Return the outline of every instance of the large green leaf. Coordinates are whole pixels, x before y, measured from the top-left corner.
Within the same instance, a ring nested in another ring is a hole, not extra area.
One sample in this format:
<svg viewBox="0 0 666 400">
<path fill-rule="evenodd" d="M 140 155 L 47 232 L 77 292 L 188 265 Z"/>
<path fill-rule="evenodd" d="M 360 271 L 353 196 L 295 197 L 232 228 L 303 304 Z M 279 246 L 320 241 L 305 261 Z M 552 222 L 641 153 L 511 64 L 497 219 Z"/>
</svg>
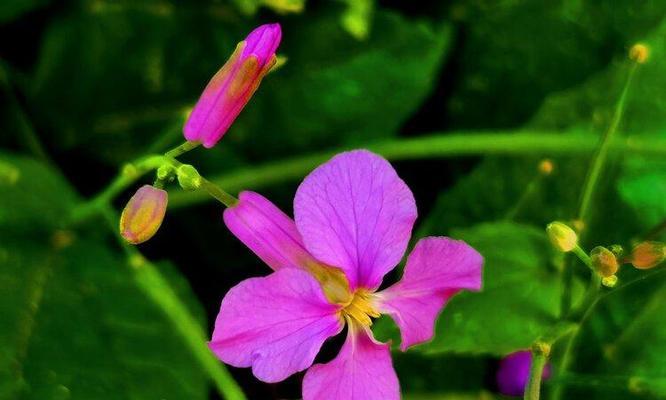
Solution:
<svg viewBox="0 0 666 400">
<path fill-rule="evenodd" d="M 666 271 L 662 269 L 650 272 L 625 270 L 620 274 L 621 284 L 610 292 L 602 296 L 591 313 L 584 320 L 572 354 L 573 361 L 565 375 L 565 382 L 573 381 L 573 385 L 564 392 L 565 398 L 626 399 L 665 398 L 666 394 L 666 361 L 662 356 L 666 350 L 666 322 L 663 317 L 665 310 L 663 299 L 666 294 Z M 604 385 L 594 384 L 594 380 L 589 378 L 604 376 Z"/>
<path fill-rule="evenodd" d="M 201 9 L 190 10 L 175 5 L 158 10 L 121 6 L 112 10 L 96 9 L 89 13 L 72 12 L 51 23 L 41 50 L 34 78 L 30 83 L 31 100 L 58 136 L 51 143 L 59 149 L 84 148 L 119 163 L 138 153 L 171 123 L 178 122 L 187 106 L 193 105 L 206 82 L 230 55 L 237 41 L 242 40 L 253 24 L 224 13 L 222 22 L 219 15 Z M 365 142 L 371 139 L 393 135 L 430 92 L 452 35 L 449 26 L 441 23 L 435 27 L 388 12 L 375 13 L 368 39 L 360 42 L 343 30 L 338 22 L 343 4 L 335 4 L 283 21 L 283 38 L 279 53 L 288 57 L 287 65 L 268 75 L 225 139 L 225 143 L 253 157 L 275 157 L 296 151 L 346 143 Z M 386 87 L 391 87 L 391 95 L 386 95 Z"/>
<path fill-rule="evenodd" d="M 15 212 L 14 217 L 0 219 L 0 318 L 3 322 L 0 326 L 0 398 L 51 399 L 103 399 L 206 398 L 208 391 L 206 376 L 161 311 L 139 291 L 125 257 L 111 251 L 104 242 L 95 241 L 95 235 L 81 235 L 62 226 L 63 220 L 75 204 L 73 191 L 63 179 L 47 167 L 23 158 L 2 156 L 1 161 L 4 168 L 0 209 Z M 201 317 L 202 312 L 187 284 L 168 264 L 161 267 L 179 296 L 189 303 L 194 313 Z"/>
<path fill-rule="evenodd" d="M 28 12 L 48 4 L 49 0 L 5 0 L 0 3 L 0 24 L 11 21 L 19 17 Z"/>
<path fill-rule="evenodd" d="M 62 225 L 65 221 L 71 208 L 78 200 L 77 196 L 62 176 L 45 165 L 30 159 L 0 153 L 0 217 L 0 227 L 11 227 L 16 230 L 26 230 L 51 229 Z"/>
<path fill-rule="evenodd" d="M 483 290 L 478 293 L 464 292 L 456 296 L 450 301 L 437 321 L 436 334 L 431 342 L 415 347 L 419 351 L 430 355 L 445 352 L 466 353 L 486 353 L 496 355 L 503 355 L 519 349 L 528 348 L 536 339 L 551 332 L 557 324 L 561 290 L 559 275 L 551 263 L 553 253 L 543 230 L 527 226 L 505 222 L 483 224 L 466 230 L 455 230 L 452 236 L 466 241 L 484 256 L 484 267 Z M 380 336 L 391 336 L 386 321 L 378 323 Z"/>
<path fill-rule="evenodd" d="M 627 78 L 629 63 L 625 53 L 619 60 L 611 65 L 608 69 L 596 75 L 581 85 L 549 97 L 530 125 L 544 128 L 581 129 L 598 132 L 605 129 L 610 123 L 617 100 Z M 626 105 L 626 110 L 619 129 L 619 136 L 628 135 L 662 135 L 666 129 L 666 95 L 660 88 L 666 85 L 666 78 L 663 73 L 666 63 L 666 20 L 651 31 L 635 38 L 647 44 L 649 51 L 648 61 L 639 67 L 632 83 Z M 645 157 L 620 155 L 621 169 L 617 187 L 620 197 L 635 210 L 639 220 L 646 228 L 654 225 L 666 218 L 666 204 L 663 200 L 666 196 L 666 161 Z"/>
</svg>

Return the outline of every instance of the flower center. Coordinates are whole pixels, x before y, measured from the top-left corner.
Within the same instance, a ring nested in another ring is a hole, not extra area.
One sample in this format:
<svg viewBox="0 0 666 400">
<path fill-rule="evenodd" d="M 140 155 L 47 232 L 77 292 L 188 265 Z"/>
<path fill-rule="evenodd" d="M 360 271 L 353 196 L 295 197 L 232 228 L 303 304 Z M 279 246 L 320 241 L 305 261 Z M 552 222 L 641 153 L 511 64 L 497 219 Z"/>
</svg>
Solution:
<svg viewBox="0 0 666 400">
<path fill-rule="evenodd" d="M 337 268 L 313 262 L 307 264 L 307 269 L 315 278 L 320 283 L 325 295 L 330 302 L 342 305 L 346 305 L 352 301 L 352 295 L 348 281 L 343 271 Z"/>
<path fill-rule="evenodd" d="M 365 289 L 359 289 L 354 292 L 351 302 L 343 308 L 342 315 L 351 323 L 355 322 L 364 326 L 371 326 L 372 322 L 371 318 L 377 318 L 381 315 L 375 308 L 372 302 L 372 293 Z"/>
</svg>

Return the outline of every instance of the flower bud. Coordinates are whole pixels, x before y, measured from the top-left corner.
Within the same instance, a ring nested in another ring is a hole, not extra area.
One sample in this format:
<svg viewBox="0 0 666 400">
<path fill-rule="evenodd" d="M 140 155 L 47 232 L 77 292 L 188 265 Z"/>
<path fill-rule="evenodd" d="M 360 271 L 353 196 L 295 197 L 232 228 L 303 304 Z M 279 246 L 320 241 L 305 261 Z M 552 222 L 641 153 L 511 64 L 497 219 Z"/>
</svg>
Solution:
<svg viewBox="0 0 666 400">
<path fill-rule="evenodd" d="M 172 165 L 168 164 L 163 164 L 158 168 L 156 172 L 156 176 L 159 180 L 163 181 L 170 180 L 173 176 L 174 171 L 174 167 Z"/>
<path fill-rule="evenodd" d="M 137 244 L 142 243 L 150 239 L 158 230 L 164 218 L 166 211 L 168 198 L 167 192 L 149 185 L 144 185 L 133 195 L 122 212 L 120 220 L 120 232 L 122 237 L 128 242 L 132 244 Z"/>
<path fill-rule="evenodd" d="M 571 228 L 565 224 L 560 222 L 552 222 L 547 226 L 546 231 L 551 242 L 555 248 L 563 252 L 568 252 L 573 250 L 577 245 L 578 238 L 576 233 Z"/>
<path fill-rule="evenodd" d="M 199 141 L 207 148 L 213 147 L 226 132 L 249 100 L 258 87 L 262 79 L 276 62 L 275 53 L 281 39 L 281 29 L 279 24 L 267 24 L 260 26 L 251 32 L 245 40 L 239 43 L 230 58 L 213 77 L 204 90 L 184 126 L 183 130 L 185 138 L 189 141 Z"/>
<path fill-rule="evenodd" d="M 649 48 L 645 44 L 641 43 L 637 43 L 630 48 L 629 54 L 629 58 L 635 61 L 640 64 L 642 64 L 646 62 L 649 56 Z"/>
<path fill-rule="evenodd" d="M 631 254 L 631 262 L 634 267 L 640 269 L 649 269 L 654 267 L 661 263 L 666 257 L 666 245 L 659 242 L 649 241 L 638 244 L 634 247 Z"/>
<path fill-rule="evenodd" d="M 612 288 L 615 287 L 618 281 L 618 279 L 616 275 L 610 275 L 612 276 L 604 277 L 602 279 L 602 285 L 606 287 Z"/>
<path fill-rule="evenodd" d="M 613 276 L 617 272 L 619 265 L 617 260 L 615 254 L 606 248 L 601 246 L 596 246 L 590 253 L 590 257 L 593 268 L 603 277 L 608 277 Z"/>
<path fill-rule="evenodd" d="M 551 174 L 553 172 L 554 168 L 554 163 L 549 159 L 544 159 L 539 163 L 538 168 L 539 171 L 542 175 L 547 176 Z"/>
<path fill-rule="evenodd" d="M 181 187 L 186 190 L 194 190 L 198 189 L 201 185 L 202 178 L 196 169 L 192 165 L 184 164 L 179 166 L 176 172 L 177 173 L 178 181 Z"/>
</svg>

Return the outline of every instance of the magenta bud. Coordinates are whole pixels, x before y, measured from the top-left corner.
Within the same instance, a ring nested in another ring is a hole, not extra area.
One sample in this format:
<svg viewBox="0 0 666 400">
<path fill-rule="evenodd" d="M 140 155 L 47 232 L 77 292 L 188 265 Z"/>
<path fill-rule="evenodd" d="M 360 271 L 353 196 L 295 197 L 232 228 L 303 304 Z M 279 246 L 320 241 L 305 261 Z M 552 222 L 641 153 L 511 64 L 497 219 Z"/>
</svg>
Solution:
<svg viewBox="0 0 666 400">
<path fill-rule="evenodd" d="M 502 359 L 496 376 L 499 392 L 507 396 L 518 396 L 522 397 L 529 377 L 532 356 L 531 352 L 527 350 L 523 350 L 512 353 Z M 547 363 L 542 375 L 542 379 L 548 379 L 551 374 L 551 367 Z"/>
<path fill-rule="evenodd" d="M 140 244 L 152 238 L 159 228 L 164 218 L 166 211 L 168 199 L 167 192 L 149 185 L 144 185 L 133 195 L 122 212 L 120 220 L 120 232 L 122 237 L 128 242 L 132 244 Z"/>
<path fill-rule="evenodd" d="M 207 85 L 185 124 L 183 130 L 185 138 L 189 141 L 200 141 L 206 149 L 213 147 L 226 132 L 247 103 L 258 87 L 263 78 L 276 62 L 275 53 L 281 39 L 281 29 L 279 23 L 262 25 L 251 32 L 244 41 L 240 42 L 229 59 L 213 77 Z"/>
</svg>

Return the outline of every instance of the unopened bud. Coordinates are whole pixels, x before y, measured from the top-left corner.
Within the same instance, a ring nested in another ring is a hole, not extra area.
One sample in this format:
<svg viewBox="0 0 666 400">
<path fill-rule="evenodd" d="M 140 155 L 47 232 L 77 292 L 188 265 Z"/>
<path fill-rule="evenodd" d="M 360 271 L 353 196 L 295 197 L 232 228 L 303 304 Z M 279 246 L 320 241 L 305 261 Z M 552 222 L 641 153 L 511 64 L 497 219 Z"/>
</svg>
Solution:
<svg viewBox="0 0 666 400">
<path fill-rule="evenodd" d="M 560 222 L 553 222 L 547 225 L 546 231 L 551 242 L 556 249 L 563 252 L 568 252 L 573 250 L 577 245 L 578 238 L 576 233 L 571 228 L 565 224 Z"/>
<path fill-rule="evenodd" d="M 591 250 L 590 256 L 592 265 L 595 270 L 603 277 L 609 277 L 614 275 L 617 271 L 619 267 L 615 254 L 606 248 L 601 246 L 598 246 Z"/>
<path fill-rule="evenodd" d="M 666 244 L 659 242 L 649 241 L 638 244 L 634 247 L 631 254 L 631 262 L 633 266 L 639 269 L 649 269 L 656 266 L 666 259 Z"/>
<path fill-rule="evenodd" d="M 542 175 L 548 176 L 549 175 L 553 172 L 554 166 L 553 162 L 549 159 L 545 159 L 540 162 L 538 167 L 539 171 Z"/>
<path fill-rule="evenodd" d="M 201 185 L 202 179 L 200 175 L 196 169 L 192 165 L 184 164 L 179 166 L 176 172 L 177 173 L 178 181 L 181 187 L 186 190 L 194 190 L 198 189 Z"/>
<path fill-rule="evenodd" d="M 165 181 L 171 178 L 174 173 L 175 169 L 172 165 L 168 164 L 163 164 L 157 169 L 156 174 L 157 178 L 162 181 Z"/>
<path fill-rule="evenodd" d="M 614 245 L 609 246 L 609 250 L 618 258 L 622 257 L 624 253 L 624 249 L 621 245 L 617 244 L 612 244 Z"/>
<path fill-rule="evenodd" d="M 607 277 L 602 278 L 602 285 L 606 287 L 612 288 L 615 287 L 618 281 L 618 279 L 616 275 L 612 275 Z"/>
<path fill-rule="evenodd" d="M 122 212 L 120 220 L 120 232 L 122 237 L 128 242 L 132 244 L 137 244 L 142 243 L 150 239 L 158 230 L 164 218 L 166 211 L 168 198 L 167 192 L 149 185 L 144 185 L 133 195 Z"/>
<path fill-rule="evenodd" d="M 645 44 L 641 43 L 637 43 L 630 48 L 629 54 L 629 58 L 634 61 L 641 64 L 646 62 L 649 56 L 649 48 Z"/>
</svg>

